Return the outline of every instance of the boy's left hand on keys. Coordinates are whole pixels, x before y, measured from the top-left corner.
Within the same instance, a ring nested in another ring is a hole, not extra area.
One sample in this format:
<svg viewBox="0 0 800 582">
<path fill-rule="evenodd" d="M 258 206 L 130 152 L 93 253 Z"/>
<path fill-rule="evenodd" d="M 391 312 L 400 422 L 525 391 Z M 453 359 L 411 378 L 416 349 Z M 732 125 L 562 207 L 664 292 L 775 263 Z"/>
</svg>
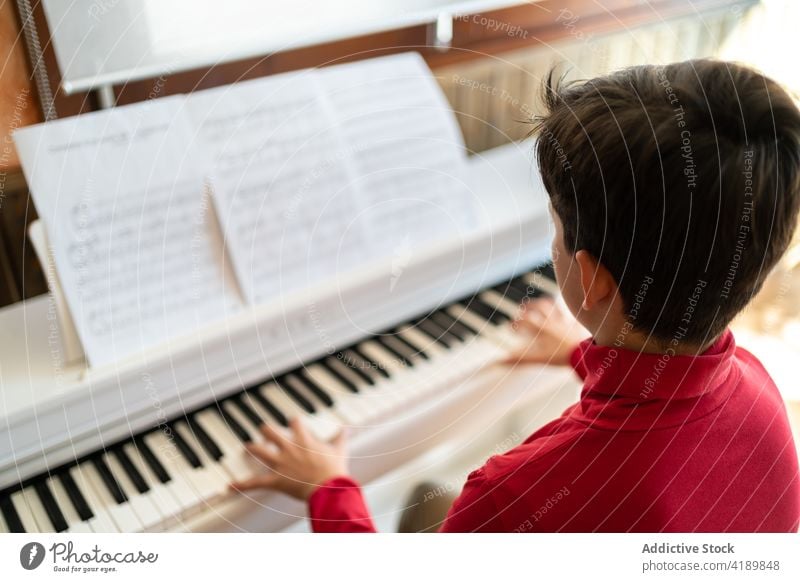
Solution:
<svg viewBox="0 0 800 582">
<path fill-rule="evenodd" d="M 525 338 L 524 345 L 510 354 L 502 363 L 510 365 L 523 364 L 569 365 L 569 358 L 576 345 L 589 336 L 587 330 L 578 323 L 575 318 L 549 297 L 528 301 L 519 316 L 512 325 L 516 332 Z"/>
</svg>

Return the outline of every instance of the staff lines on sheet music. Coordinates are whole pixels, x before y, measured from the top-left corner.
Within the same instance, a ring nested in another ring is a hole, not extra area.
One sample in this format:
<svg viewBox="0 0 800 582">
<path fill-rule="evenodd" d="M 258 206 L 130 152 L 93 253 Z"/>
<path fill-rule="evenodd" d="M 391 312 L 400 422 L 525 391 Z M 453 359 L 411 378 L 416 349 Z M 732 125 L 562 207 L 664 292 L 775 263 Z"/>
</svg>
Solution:
<svg viewBox="0 0 800 582">
<path fill-rule="evenodd" d="M 212 250 L 209 245 L 197 244 L 197 230 L 206 228 L 203 214 L 207 211 L 199 203 L 202 193 L 198 191 L 198 181 L 188 181 L 149 188 L 145 197 L 133 196 L 127 199 L 99 200 L 83 225 L 89 235 L 82 238 L 91 249 L 82 257 L 88 263 L 77 264 L 81 303 L 93 332 L 101 336 L 113 332 L 122 333 L 168 313 L 172 319 L 203 312 L 204 305 L 220 301 L 217 285 L 207 283 L 218 280 L 219 275 L 214 263 Z M 153 198 L 160 198 L 162 212 L 145 212 Z M 183 272 L 183 277 L 170 277 L 169 283 L 165 283 L 165 276 Z M 92 262 L 96 268 L 86 268 Z"/>
</svg>

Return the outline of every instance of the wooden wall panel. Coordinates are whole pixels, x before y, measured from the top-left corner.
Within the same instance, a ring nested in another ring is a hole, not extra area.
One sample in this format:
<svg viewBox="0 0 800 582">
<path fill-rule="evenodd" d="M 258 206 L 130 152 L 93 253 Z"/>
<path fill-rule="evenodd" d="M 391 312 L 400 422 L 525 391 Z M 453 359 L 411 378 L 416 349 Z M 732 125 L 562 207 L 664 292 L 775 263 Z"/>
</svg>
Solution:
<svg viewBox="0 0 800 582">
<path fill-rule="evenodd" d="M 13 172 L 19 170 L 19 162 L 11 138 L 11 132 L 14 128 L 38 122 L 41 118 L 36 98 L 35 90 L 31 82 L 28 63 L 14 3 L 10 0 L 0 0 L 0 158 L 0 172 Z"/>
<path fill-rule="evenodd" d="M 47 291 L 39 263 L 31 251 L 26 235 L 27 224 L 36 217 L 20 170 L 18 157 L 10 134 L 15 128 L 41 121 L 41 115 L 34 86 L 31 80 L 27 57 L 14 3 L 9 0 L 0 0 L 0 306 Z"/>
</svg>

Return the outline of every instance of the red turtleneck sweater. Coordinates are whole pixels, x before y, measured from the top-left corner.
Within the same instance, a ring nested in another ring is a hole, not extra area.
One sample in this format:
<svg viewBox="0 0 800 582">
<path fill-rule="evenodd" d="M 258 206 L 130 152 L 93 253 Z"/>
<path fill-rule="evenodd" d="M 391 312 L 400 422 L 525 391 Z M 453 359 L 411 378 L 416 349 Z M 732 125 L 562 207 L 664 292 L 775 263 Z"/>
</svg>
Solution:
<svg viewBox="0 0 800 582">
<path fill-rule="evenodd" d="M 782 399 L 769 375 L 755 357 L 736 345 L 729 330 L 700 356 L 675 356 L 640 353 L 583 342 L 572 352 L 571 363 L 584 382 L 579 402 L 507 453 L 490 457 L 484 466 L 470 474 L 461 495 L 456 499 L 440 531 L 449 532 L 627 532 L 716 532 L 797 531 L 800 514 L 800 484 L 797 454 Z M 348 477 L 338 477 L 320 485 L 308 502 L 314 532 L 360 532 L 375 531 L 357 483 Z"/>
</svg>

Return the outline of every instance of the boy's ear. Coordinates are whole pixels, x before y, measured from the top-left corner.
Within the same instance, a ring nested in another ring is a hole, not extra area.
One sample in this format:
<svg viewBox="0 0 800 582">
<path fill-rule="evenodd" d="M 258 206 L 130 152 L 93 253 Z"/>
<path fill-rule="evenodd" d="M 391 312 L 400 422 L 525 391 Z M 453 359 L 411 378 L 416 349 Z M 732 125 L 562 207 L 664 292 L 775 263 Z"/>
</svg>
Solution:
<svg viewBox="0 0 800 582">
<path fill-rule="evenodd" d="M 590 310 L 596 306 L 613 298 L 616 288 L 616 281 L 609 271 L 595 257 L 585 250 L 579 250 L 574 256 L 579 270 L 583 295 L 583 302 L 581 306 L 582 310 Z"/>
</svg>

